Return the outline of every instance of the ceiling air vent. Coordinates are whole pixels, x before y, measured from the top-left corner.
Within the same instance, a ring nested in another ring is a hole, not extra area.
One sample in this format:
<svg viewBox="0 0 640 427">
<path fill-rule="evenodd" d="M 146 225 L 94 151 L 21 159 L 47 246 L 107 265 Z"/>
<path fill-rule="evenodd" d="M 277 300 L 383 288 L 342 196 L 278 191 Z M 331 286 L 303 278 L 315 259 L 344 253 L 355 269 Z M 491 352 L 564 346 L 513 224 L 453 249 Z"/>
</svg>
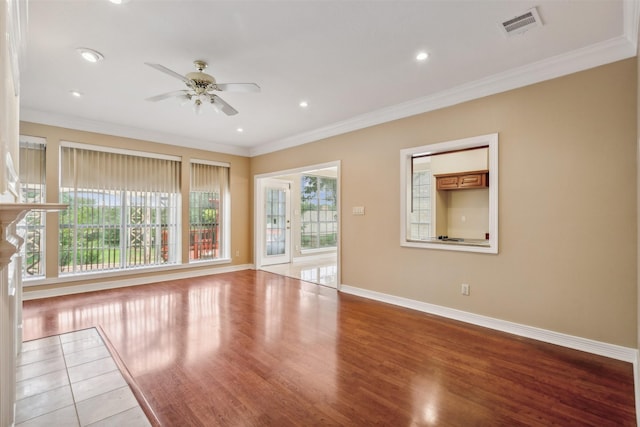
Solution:
<svg viewBox="0 0 640 427">
<path fill-rule="evenodd" d="M 506 36 L 511 36 L 523 33 L 534 27 L 538 27 L 543 25 L 536 8 L 535 7 L 523 13 L 499 24 L 502 31 Z"/>
</svg>

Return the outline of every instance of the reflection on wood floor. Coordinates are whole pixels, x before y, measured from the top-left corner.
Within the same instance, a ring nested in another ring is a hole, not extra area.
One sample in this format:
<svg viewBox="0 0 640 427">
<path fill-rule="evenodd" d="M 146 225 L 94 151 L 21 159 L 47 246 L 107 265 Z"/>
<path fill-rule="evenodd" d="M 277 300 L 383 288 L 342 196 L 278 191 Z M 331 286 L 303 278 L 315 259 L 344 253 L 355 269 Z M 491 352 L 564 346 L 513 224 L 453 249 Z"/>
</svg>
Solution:
<svg viewBox="0 0 640 427">
<path fill-rule="evenodd" d="M 289 263 L 264 266 L 259 269 L 286 276 L 303 280 L 308 282 L 336 288 L 338 283 L 337 254 L 333 254 L 320 257 L 313 257 L 308 260 L 302 259 Z"/>
<path fill-rule="evenodd" d="M 333 289 L 266 272 L 251 270 L 26 302 L 23 309 L 26 340 L 100 325 L 163 426 L 356 425 L 406 426 L 411 425 L 635 425 L 633 369 L 631 364 L 506 334 L 337 292 Z"/>
</svg>

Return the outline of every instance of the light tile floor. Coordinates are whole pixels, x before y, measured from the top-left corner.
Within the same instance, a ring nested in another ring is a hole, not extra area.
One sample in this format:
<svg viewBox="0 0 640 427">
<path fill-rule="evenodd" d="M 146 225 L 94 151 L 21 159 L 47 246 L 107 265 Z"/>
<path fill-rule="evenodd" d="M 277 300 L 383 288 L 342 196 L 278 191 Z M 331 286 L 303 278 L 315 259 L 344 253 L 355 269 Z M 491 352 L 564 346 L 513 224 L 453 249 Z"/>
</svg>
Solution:
<svg viewBox="0 0 640 427">
<path fill-rule="evenodd" d="M 335 254 L 321 257 L 314 257 L 308 261 L 301 260 L 286 264 L 282 264 L 266 266 L 259 268 L 265 271 L 299 279 L 309 282 L 337 288 L 337 257 Z"/>
<path fill-rule="evenodd" d="M 22 352 L 18 358 L 16 400 L 16 427 L 39 426 L 53 427 L 90 426 L 125 426 L 130 427 L 151 426 L 147 418 L 95 328 L 91 328 L 75 332 L 44 338 L 23 343 Z"/>
</svg>

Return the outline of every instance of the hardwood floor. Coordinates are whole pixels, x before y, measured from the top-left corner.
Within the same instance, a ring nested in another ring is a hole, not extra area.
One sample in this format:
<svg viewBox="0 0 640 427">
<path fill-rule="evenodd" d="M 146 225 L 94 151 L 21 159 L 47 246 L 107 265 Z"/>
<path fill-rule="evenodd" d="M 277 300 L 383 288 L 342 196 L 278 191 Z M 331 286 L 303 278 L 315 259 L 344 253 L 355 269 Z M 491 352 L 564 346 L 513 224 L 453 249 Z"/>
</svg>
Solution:
<svg viewBox="0 0 640 427">
<path fill-rule="evenodd" d="M 632 364 L 551 345 L 349 295 L 328 288 L 261 271 L 245 271 L 114 290 L 24 302 L 25 341 L 94 326 L 100 326 L 162 426 L 365 425 L 407 426 L 412 425 L 470 426 L 563 425 L 636 426 Z"/>
</svg>

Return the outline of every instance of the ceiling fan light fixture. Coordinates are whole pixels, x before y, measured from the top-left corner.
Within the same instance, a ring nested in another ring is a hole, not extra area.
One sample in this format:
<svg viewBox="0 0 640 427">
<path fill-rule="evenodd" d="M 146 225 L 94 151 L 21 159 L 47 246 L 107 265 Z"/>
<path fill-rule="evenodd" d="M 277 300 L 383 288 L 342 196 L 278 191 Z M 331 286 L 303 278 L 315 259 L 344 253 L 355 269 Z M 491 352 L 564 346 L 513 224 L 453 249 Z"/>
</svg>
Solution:
<svg viewBox="0 0 640 427">
<path fill-rule="evenodd" d="M 209 96 L 208 99 L 215 113 L 220 113 L 222 112 L 219 106 L 219 105 L 216 104 L 215 100 L 215 96 Z"/>
<path fill-rule="evenodd" d="M 196 98 L 193 105 L 194 112 L 199 115 L 202 114 L 202 101 L 199 99 L 201 98 L 196 97 Z"/>
<path fill-rule="evenodd" d="M 104 55 L 97 51 L 92 49 L 81 47 L 76 49 L 77 51 L 85 61 L 92 63 L 96 63 L 104 59 Z"/>
<path fill-rule="evenodd" d="M 260 92 L 260 87 L 254 83 L 227 83 L 217 84 L 214 77 L 202 72 L 207 66 L 206 61 L 196 60 L 194 64 L 197 70 L 184 76 L 159 64 L 153 63 L 144 63 L 157 70 L 180 80 L 188 86 L 186 90 L 182 90 L 170 92 L 148 98 L 146 100 L 154 102 L 163 100 L 172 97 L 176 97 L 183 102 L 193 101 L 193 109 L 197 114 L 201 114 L 202 104 L 211 104 L 214 111 L 230 116 L 238 114 L 238 111 L 221 98 L 212 92 L 217 91 L 242 92 Z"/>
</svg>

